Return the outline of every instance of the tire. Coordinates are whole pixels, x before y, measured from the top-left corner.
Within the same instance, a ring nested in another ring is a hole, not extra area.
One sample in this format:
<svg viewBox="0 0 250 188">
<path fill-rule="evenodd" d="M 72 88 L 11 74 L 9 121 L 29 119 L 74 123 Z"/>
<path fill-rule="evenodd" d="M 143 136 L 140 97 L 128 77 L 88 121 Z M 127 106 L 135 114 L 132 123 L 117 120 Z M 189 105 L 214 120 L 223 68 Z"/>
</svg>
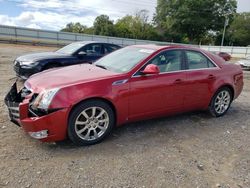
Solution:
<svg viewBox="0 0 250 188">
<path fill-rule="evenodd" d="M 68 124 L 68 135 L 70 140 L 75 144 L 79 146 L 90 145 L 95 144 L 103 140 L 111 131 L 115 124 L 115 117 L 114 112 L 110 106 L 106 103 L 102 101 L 98 100 L 88 100 L 90 101 L 83 102 L 74 108 L 70 114 Z"/>
<path fill-rule="evenodd" d="M 217 117 L 223 116 L 228 110 L 229 109 L 233 99 L 232 98 L 233 96 L 231 90 L 227 87 L 222 87 L 215 93 L 210 103 L 209 107 L 209 111 L 212 116 Z"/>
</svg>

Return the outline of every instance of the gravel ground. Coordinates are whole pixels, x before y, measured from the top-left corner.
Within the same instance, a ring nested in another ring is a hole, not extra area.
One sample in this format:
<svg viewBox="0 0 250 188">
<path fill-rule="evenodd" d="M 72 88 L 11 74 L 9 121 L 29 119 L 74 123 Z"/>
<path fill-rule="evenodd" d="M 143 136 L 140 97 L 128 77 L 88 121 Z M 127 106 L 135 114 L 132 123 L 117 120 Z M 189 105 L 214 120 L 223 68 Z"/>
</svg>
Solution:
<svg viewBox="0 0 250 188">
<path fill-rule="evenodd" d="M 24 133 L 22 129 L 9 122 L 7 110 L 3 102 L 3 98 L 13 82 L 14 73 L 12 69 L 12 61 L 19 55 L 33 51 L 46 51 L 53 50 L 56 48 L 20 45 L 0 44 L 0 140 L 0 187 L 118 187 L 190 187 L 209 188 L 207 187 L 236 188 L 250 188 L 250 86 L 250 71 L 244 71 L 245 87 L 240 97 L 233 103 L 231 108 L 224 117 L 214 118 L 205 112 L 195 112 L 171 117 L 133 123 L 115 129 L 110 137 L 100 144 L 87 147 L 75 147 L 70 142 L 58 145 L 53 143 L 42 143 L 31 138 Z"/>
</svg>

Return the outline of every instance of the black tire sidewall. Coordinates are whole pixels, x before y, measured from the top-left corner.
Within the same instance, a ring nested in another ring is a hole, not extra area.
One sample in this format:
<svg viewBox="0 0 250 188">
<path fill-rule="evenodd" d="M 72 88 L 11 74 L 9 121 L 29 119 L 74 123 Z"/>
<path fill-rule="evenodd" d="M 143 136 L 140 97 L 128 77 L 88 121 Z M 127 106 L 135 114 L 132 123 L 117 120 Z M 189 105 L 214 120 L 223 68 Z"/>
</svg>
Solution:
<svg viewBox="0 0 250 188">
<path fill-rule="evenodd" d="M 69 116 L 68 125 L 68 135 L 71 141 L 75 144 L 81 146 L 87 145 L 91 145 L 99 142 L 103 140 L 111 131 L 114 126 L 115 122 L 115 116 L 113 111 L 109 104 L 100 100 L 88 100 L 90 101 L 86 101 L 79 104 L 72 110 Z M 104 109 L 108 113 L 109 119 L 109 123 L 108 127 L 103 135 L 97 139 L 89 141 L 81 139 L 77 134 L 75 131 L 75 121 L 79 114 L 84 110 L 94 106 L 99 107 Z"/>
<path fill-rule="evenodd" d="M 215 93 L 209 106 L 209 110 L 212 115 L 216 117 L 219 117 L 224 115 L 229 109 L 231 105 L 233 99 L 232 98 L 232 94 L 231 90 L 227 87 L 223 87 L 219 89 L 218 89 L 216 93 Z M 228 91 L 230 95 L 230 102 L 228 108 L 222 113 L 217 113 L 215 109 L 215 101 L 217 97 L 220 92 L 224 91 L 224 90 Z"/>
</svg>

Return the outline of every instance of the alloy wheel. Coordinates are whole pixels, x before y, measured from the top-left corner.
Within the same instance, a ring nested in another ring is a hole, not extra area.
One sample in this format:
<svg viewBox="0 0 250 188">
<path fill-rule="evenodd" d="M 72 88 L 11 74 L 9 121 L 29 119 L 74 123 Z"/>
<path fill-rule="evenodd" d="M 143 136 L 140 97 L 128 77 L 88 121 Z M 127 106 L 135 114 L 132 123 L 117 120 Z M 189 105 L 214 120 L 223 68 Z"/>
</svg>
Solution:
<svg viewBox="0 0 250 188">
<path fill-rule="evenodd" d="M 215 108 L 216 113 L 221 114 L 223 114 L 229 107 L 231 102 L 231 98 L 230 94 L 228 90 L 222 90 L 222 91 L 218 93 L 215 99 L 214 106 L 214 110 Z"/>
<path fill-rule="evenodd" d="M 91 107 L 84 110 L 79 114 L 75 121 L 75 131 L 78 136 L 82 139 L 86 141 L 90 141 L 95 140 L 101 137 L 106 131 L 109 125 L 109 119 L 108 112 L 104 109 L 100 107 L 94 107 L 96 106 L 92 107 Z"/>
</svg>

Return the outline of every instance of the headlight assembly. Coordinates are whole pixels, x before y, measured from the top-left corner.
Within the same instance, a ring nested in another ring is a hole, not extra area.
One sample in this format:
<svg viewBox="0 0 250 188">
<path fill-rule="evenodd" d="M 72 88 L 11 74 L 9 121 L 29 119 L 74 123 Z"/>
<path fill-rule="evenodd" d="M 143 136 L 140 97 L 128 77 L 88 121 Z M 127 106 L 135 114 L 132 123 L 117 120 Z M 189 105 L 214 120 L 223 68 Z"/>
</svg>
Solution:
<svg viewBox="0 0 250 188">
<path fill-rule="evenodd" d="M 34 66 L 38 65 L 39 62 L 25 61 L 20 61 L 20 65 L 23 65 L 28 66 L 26 65 Z"/>
<path fill-rule="evenodd" d="M 48 110 L 48 108 L 52 100 L 55 95 L 59 90 L 59 88 L 53 88 L 55 89 L 46 90 L 42 91 L 36 98 L 33 104 L 32 105 L 33 108 L 37 109 L 37 108 L 39 109 Z"/>
</svg>

